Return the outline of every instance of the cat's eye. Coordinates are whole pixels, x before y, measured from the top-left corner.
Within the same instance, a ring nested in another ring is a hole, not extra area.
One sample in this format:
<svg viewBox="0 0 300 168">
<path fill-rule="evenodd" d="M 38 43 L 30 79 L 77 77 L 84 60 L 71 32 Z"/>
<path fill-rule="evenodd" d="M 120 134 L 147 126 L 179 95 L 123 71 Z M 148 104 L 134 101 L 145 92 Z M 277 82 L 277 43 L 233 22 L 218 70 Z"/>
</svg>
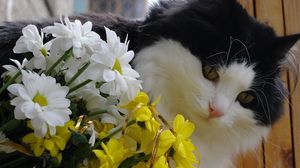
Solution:
<svg viewBox="0 0 300 168">
<path fill-rule="evenodd" d="M 215 82 L 219 79 L 219 75 L 216 68 L 211 66 L 206 65 L 206 66 L 203 67 L 203 74 L 205 78 L 211 81 Z"/>
<path fill-rule="evenodd" d="M 242 92 L 237 96 L 237 100 L 241 103 L 244 104 L 248 104 L 254 101 L 255 99 L 255 98 L 250 92 L 244 91 L 246 92 Z"/>
</svg>

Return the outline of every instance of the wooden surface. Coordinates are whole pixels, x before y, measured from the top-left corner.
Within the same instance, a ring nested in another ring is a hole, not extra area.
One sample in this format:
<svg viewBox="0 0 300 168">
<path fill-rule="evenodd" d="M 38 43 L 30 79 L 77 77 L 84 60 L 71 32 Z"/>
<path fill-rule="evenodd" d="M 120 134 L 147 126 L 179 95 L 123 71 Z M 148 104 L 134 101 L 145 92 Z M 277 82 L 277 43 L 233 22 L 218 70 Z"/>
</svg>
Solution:
<svg viewBox="0 0 300 168">
<path fill-rule="evenodd" d="M 300 103 L 299 105 L 300 99 L 300 89 L 298 85 L 294 91 L 291 97 L 291 110 L 292 126 L 293 130 L 292 131 L 293 139 L 294 155 L 295 161 L 294 163 L 296 168 L 300 168 Z M 285 22 L 286 34 L 291 34 L 295 33 L 300 32 L 300 18 L 299 20 L 300 13 L 299 8 L 300 10 L 300 1 L 298 0 L 289 0 L 288 2 L 284 1 L 284 6 Z M 290 77 L 290 88 L 294 88 L 295 80 L 291 74 Z"/>
<path fill-rule="evenodd" d="M 241 157 L 237 162 L 237 168 L 244 168 L 300 168 L 300 95 L 300 90 L 297 86 L 295 91 L 295 80 L 292 74 L 283 73 L 281 78 L 285 81 L 286 87 L 293 91 L 292 95 L 288 97 L 284 107 L 285 112 L 284 115 L 279 122 L 275 124 L 268 138 L 256 152 L 247 154 Z M 239 0 L 244 7 L 255 17 L 262 22 L 273 27 L 278 35 L 286 35 L 296 33 L 300 33 L 300 0 Z"/>
</svg>

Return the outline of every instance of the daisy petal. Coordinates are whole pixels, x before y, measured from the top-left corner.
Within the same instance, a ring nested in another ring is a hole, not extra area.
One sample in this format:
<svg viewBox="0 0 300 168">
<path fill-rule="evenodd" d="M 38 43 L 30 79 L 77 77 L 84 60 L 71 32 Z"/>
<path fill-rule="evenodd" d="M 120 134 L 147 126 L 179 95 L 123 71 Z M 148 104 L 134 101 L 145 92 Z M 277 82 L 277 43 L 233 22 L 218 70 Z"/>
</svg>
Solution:
<svg viewBox="0 0 300 168">
<path fill-rule="evenodd" d="M 36 106 L 35 103 L 34 103 L 31 101 L 26 101 L 26 102 L 22 104 L 21 109 L 21 110 L 25 115 L 26 117 L 31 119 L 36 117 L 38 114 L 35 110 L 36 109 L 35 106 Z"/>
<path fill-rule="evenodd" d="M 39 118 L 36 118 L 31 120 L 31 124 L 34 129 L 34 134 L 38 137 L 44 137 L 46 135 L 47 131 L 47 125 L 44 121 Z"/>
<path fill-rule="evenodd" d="M 109 82 L 115 80 L 116 76 L 116 72 L 115 72 L 111 70 L 104 70 L 103 75 L 103 77 L 104 81 Z"/>
<path fill-rule="evenodd" d="M 24 113 L 23 112 L 22 110 L 21 112 L 21 105 L 19 105 L 15 107 L 14 111 L 14 115 L 15 119 L 22 120 L 26 119 L 26 117 Z"/>
</svg>

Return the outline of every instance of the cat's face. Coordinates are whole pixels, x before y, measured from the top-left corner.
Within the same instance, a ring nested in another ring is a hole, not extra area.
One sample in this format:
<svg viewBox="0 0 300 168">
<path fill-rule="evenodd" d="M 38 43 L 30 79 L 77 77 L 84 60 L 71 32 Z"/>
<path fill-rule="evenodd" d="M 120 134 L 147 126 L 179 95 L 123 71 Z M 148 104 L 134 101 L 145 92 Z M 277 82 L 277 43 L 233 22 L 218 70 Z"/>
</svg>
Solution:
<svg viewBox="0 0 300 168">
<path fill-rule="evenodd" d="M 283 100 L 281 92 L 282 90 L 278 90 L 271 85 L 271 92 L 268 91 L 268 87 L 262 86 L 259 82 L 261 76 L 257 72 L 255 63 L 250 64 L 246 58 L 241 61 L 233 60 L 225 64 L 227 54 L 221 56 L 224 60 L 213 56 L 215 61 L 211 61 L 207 58 L 194 55 L 191 51 L 178 42 L 171 40 L 162 39 L 155 44 L 141 51 L 135 61 L 137 70 L 141 73 L 144 84 L 144 89 L 150 93 L 153 97 L 162 96 L 162 107 L 174 115 L 178 113 L 182 113 L 195 123 L 200 120 L 205 121 L 213 126 L 228 127 L 232 127 L 235 125 L 246 125 L 251 126 L 259 124 L 267 125 L 275 119 Z M 281 82 L 273 85 L 282 88 Z M 276 72 L 278 80 L 279 79 L 278 72 Z M 262 85 L 269 85 L 267 82 Z M 269 99 L 266 104 L 265 99 Z M 269 97 L 277 97 L 274 99 Z M 277 108 L 275 112 L 273 108 Z"/>
<path fill-rule="evenodd" d="M 206 120 L 212 124 L 216 124 L 223 127 L 231 127 L 235 124 L 240 125 L 268 125 L 277 120 L 281 113 L 285 94 L 285 91 L 279 76 L 279 69 L 274 69 L 261 74 L 259 63 L 250 61 L 248 54 L 253 54 L 246 52 L 240 56 L 233 59 L 227 58 L 232 56 L 229 52 L 202 58 L 191 54 L 190 56 L 197 58 L 197 61 L 192 59 L 190 63 L 186 62 L 186 66 L 196 66 L 189 71 L 181 70 L 187 74 L 181 74 L 189 77 L 192 85 L 188 86 L 185 82 L 182 82 L 181 77 L 177 76 L 178 81 L 174 81 L 172 82 L 182 83 L 182 90 L 181 94 L 186 95 L 186 99 L 181 102 L 183 107 L 185 107 L 193 113 Z M 199 72 L 196 73 L 192 72 L 195 70 Z M 192 95 L 189 99 L 187 95 Z M 191 62 L 198 62 L 194 64 Z M 194 116 L 189 117 L 194 118 Z"/>
<path fill-rule="evenodd" d="M 286 52 L 299 37 L 278 38 L 270 27 L 260 24 L 249 16 L 234 0 L 218 1 L 216 0 L 214 4 L 209 1 L 194 1 L 182 8 L 176 4 L 172 7 L 165 5 L 152 14 L 146 23 L 144 46 L 135 61 L 137 70 L 141 73 L 147 91 L 155 97 L 161 95 L 163 99 L 164 108 L 173 113 L 183 113 L 195 122 L 200 119 L 212 124 L 224 127 L 231 127 L 236 124 L 250 126 L 261 125 L 268 126 L 278 119 L 282 112 L 285 92 L 280 76 L 280 66 L 285 57 Z"/>
<path fill-rule="evenodd" d="M 196 109 L 204 108 L 204 110 L 199 110 L 198 112 L 202 117 L 210 122 L 215 122 L 221 126 L 231 126 L 237 122 L 246 122 L 250 124 L 255 124 L 253 109 L 249 108 L 245 106 L 255 103 L 255 94 L 252 94 L 251 87 L 253 83 L 255 76 L 255 72 L 252 65 L 248 66 L 246 62 L 239 63 L 237 62 L 233 62 L 225 66 L 220 64 L 211 65 L 207 65 L 202 62 L 198 62 L 201 64 L 203 77 L 198 81 L 203 88 L 198 88 L 194 90 L 194 93 L 197 93 L 193 99 L 195 101 L 189 105 L 194 108 L 196 113 L 197 111 Z"/>
</svg>

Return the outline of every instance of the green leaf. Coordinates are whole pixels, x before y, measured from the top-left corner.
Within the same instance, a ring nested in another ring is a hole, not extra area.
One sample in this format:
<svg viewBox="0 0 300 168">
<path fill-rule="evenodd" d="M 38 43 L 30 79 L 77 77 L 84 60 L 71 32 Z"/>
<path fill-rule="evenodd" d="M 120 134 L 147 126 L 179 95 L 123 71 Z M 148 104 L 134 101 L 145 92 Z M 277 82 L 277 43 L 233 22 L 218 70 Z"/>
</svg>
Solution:
<svg viewBox="0 0 300 168">
<path fill-rule="evenodd" d="M 71 144 L 63 153 L 63 158 L 64 158 L 62 162 L 62 167 L 74 167 L 74 168 L 78 167 L 79 164 L 83 162 L 84 159 L 89 157 L 91 154 L 91 148 L 85 135 L 72 131 Z"/>
<path fill-rule="evenodd" d="M 144 162 L 143 161 L 145 162 L 149 160 L 151 156 L 152 155 L 146 155 L 143 153 L 140 153 L 136 154 L 126 159 L 120 164 L 118 168 L 130 168 L 136 165 L 140 162 Z"/>
<path fill-rule="evenodd" d="M 87 80 L 86 80 L 79 84 L 71 88 L 70 87 L 69 94 L 73 92 L 86 85 L 90 83 L 91 82 L 93 81 L 89 79 Z"/>
<path fill-rule="evenodd" d="M 75 132 L 72 132 L 72 137 L 71 141 L 73 145 L 77 146 L 81 144 L 88 144 L 88 141 L 85 135 Z"/>
<path fill-rule="evenodd" d="M 10 131 L 11 131 L 17 128 L 22 122 L 22 121 L 14 119 L 12 120 L 11 120 L 7 122 L 3 125 L 0 127 L 0 131 L 5 131 L 3 130 Z"/>
<path fill-rule="evenodd" d="M 82 163 L 84 159 L 89 157 L 91 155 L 92 151 L 91 152 L 90 144 L 86 143 L 82 143 L 76 146 L 74 145 L 72 145 L 68 148 L 70 149 L 65 150 L 63 156 L 62 167 L 70 167 L 74 168 L 78 167 L 78 165 Z"/>
<path fill-rule="evenodd" d="M 72 111 L 72 116 L 73 114 L 72 118 L 76 118 L 82 115 L 87 115 L 89 113 L 86 108 L 86 101 L 82 99 L 78 100 L 75 100 L 71 102 L 70 110 Z"/>
<path fill-rule="evenodd" d="M 60 166 L 60 165 L 59 161 L 55 158 L 51 157 L 51 158 L 47 160 L 49 165 L 48 168 L 55 168 Z"/>
</svg>

